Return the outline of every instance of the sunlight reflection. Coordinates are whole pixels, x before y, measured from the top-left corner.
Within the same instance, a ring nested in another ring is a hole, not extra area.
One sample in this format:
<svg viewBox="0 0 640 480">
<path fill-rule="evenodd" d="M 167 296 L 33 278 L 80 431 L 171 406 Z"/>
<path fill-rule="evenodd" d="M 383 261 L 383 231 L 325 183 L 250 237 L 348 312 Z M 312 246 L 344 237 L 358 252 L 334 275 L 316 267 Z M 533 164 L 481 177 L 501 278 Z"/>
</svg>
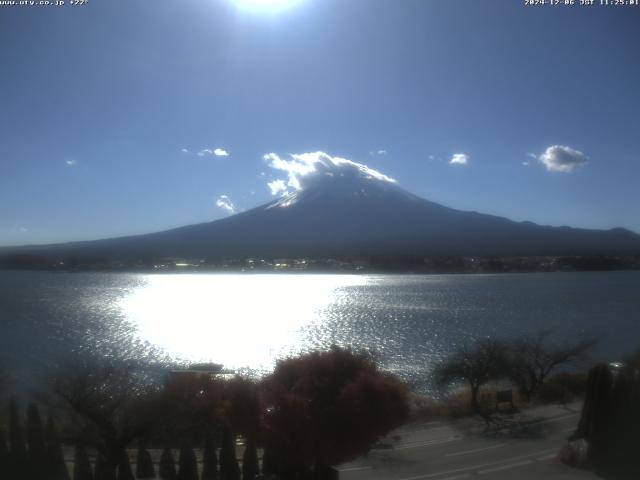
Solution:
<svg viewBox="0 0 640 480">
<path fill-rule="evenodd" d="M 366 277 L 347 275 L 299 275 L 186 274 L 182 275 L 147 275 L 145 284 L 120 301 L 120 307 L 126 317 L 136 325 L 141 338 L 163 349 L 171 356 L 191 360 L 219 362 L 230 369 L 249 365 L 258 369 L 271 369 L 276 358 L 304 348 L 302 333 L 305 328 L 322 319 L 322 312 L 333 302 L 337 288 L 365 284 Z"/>
</svg>

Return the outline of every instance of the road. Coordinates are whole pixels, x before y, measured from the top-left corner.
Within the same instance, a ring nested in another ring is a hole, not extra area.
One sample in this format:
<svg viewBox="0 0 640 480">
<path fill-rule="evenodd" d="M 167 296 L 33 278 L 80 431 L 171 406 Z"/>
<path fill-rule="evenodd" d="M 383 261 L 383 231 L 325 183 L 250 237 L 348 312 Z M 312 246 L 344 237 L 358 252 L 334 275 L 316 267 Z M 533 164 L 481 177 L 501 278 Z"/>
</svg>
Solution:
<svg viewBox="0 0 640 480">
<path fill-rule="evenodd" d="M 469 419 L 452 422 L 431 422 L 406 426 L 391 434 L 366 456 L 339 468 L 341 480 L 455 480 L 469 478 L 535 480 L 573 479 L 584 480 L 601 478 L 592 473 L 568 467 L 556 461 L 557 454 L 575 428 L 579 417 L 580 404 L 572 404 L 565 406 L 547 406 L 529 410 L 525 413 L 500 416 L 487 432 L 486 423 L 478 419 Z"/>
</svg>

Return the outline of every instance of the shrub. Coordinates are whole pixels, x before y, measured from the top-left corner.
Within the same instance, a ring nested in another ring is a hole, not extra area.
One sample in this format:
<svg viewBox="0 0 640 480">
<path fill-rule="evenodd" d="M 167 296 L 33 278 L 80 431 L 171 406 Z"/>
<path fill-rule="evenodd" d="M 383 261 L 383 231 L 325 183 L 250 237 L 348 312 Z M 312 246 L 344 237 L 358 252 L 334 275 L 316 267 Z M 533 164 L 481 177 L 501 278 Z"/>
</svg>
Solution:
<svg viewBox="0 0 640 480">
<path fill-rule="evenodd" d="M 269 454 L 269 464 L 263 466 L 263 471 L 275 468 L 281 473 L 303 472 L 345 462 L 365 453 L 382 436 L 406 421 L 409 413 L 406 386 L 389 375 L 379 372 L 370 358 L 334 346 L 330 351 L 312 353 L 278 362 L 273 373 L 264 379 L 263 384 L 267 405 L 264 437 L 265 447 Z"/>
<path fill-rule="evenodd" d="M 540 388 L 538 392 L 538 399 L 542 402 L 570 402 L 579 397 L 583 396 L 586 390 L 587 377 L 585 373 L 561 373 L 549 378 Z"/>
</svg>

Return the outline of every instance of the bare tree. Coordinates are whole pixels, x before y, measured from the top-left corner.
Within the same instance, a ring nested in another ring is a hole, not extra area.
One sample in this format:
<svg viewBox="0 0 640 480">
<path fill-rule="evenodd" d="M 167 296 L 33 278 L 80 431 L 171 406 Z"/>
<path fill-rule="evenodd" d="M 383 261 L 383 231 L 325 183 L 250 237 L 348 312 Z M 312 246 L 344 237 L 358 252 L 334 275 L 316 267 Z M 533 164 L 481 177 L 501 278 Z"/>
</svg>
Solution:
<svg viewBox="0 0 640 480">
<path fill-rule="evenodd" d="M 447 386 L 455 382 L 463 382 L 469 385 L 471 396 L 471 406 L 475 412 L 480 412 L 480 406 L 478 400 L 479 392 L 481 387 L 492 380 L 496 380 L 503 375 L 506 358 L 506 347 L 503 341 L 492 339 L 480 339 L 469 345 L 464 345 L 455 351 L 447 358 L 435 367 L 434 372 L 436 383 L 442 386 Z"/>
<path fill-rule="evenodd" d="M 50 401 L 53 406 L 64 410 L 77 427 L 77 433 L 82 442 L 92 444 L 99 450 L 105 461 L 105 466 L 112 474 L 121 461 L 127 445 L 133 440 L 143 435 L 150 427 L 150 419 L 144 415 L 143 403 L 150 388 L 148 380 L 136 367 L 136 363 L 102 361 L 91 359 L 83 359 L 67 365 L 53 377 L 52 391 L 54 396 Z"/>
<path fill-rule="evenodd" d="M 508 359 L 506 363 L 506 375 L 516 386 L 528 402 L 537 393 L 547 377 L 555 370 L 562 366 L 574 364 L 585 359 L 598 341 L 592 338 L 582 339 L 575 341 L 564 341 L 560 343 L 553 343 L 551 337 L 553 332 L 549 330 L 542 330 L 538 333 L 518 338 L 510 342 L 508 350 Z"/>
</svg>

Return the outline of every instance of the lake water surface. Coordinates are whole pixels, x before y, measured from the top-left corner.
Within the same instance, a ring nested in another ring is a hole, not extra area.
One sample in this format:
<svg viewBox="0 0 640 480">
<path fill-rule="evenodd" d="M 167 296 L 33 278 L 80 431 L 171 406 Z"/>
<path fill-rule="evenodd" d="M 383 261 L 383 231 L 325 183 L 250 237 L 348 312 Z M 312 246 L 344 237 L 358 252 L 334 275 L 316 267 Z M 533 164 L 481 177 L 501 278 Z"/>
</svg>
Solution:
<svg viewBox="0 0 640 480">
<path fill-rule="evenodd" d="M 44 365 L 73 351 L 98 352 L 107 356 L 137 349 L 148 343 L 174 358 L 222 363 L 229 368 L 250 372 L 268 371 L 279 357 L 335 344 L 374 351 L 384 367 L 419 385 L 433 362 L 464 342 L 483 336 L 507 337 L 550 327 L 558 338 L 594 335 L 603 337 L 597 355 L 611 360 L 640 347 L 640 272 L 506 274 L 496 275 L 335 275 L 299 274 L 146 274 L 17 272 L 1 271 L 0 276 L 0 360 L 27 365 Z"/>
</svg>

